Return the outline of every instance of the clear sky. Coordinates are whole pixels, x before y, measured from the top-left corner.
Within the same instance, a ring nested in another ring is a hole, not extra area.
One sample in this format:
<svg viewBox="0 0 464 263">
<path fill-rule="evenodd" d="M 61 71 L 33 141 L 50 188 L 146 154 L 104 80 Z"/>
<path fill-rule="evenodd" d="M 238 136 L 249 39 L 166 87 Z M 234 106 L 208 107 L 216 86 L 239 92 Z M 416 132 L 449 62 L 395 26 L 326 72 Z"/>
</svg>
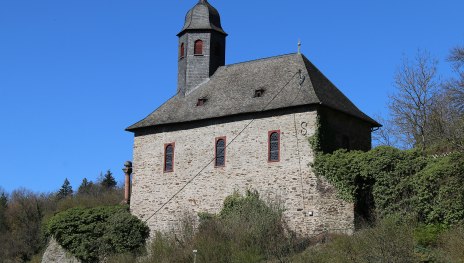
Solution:
<svg viewBox="0 0 464 263">
<path fill-rule="evenodd" d="M 75 190 L 85 176 L 94 181 L 101 172 L 111 169 L 119 182 L 123 179 L 122 169 L 124 161 L 132 159 L 133 135 L 123 130 L 147 115 L 176 92 L 177 64 L 177 35 L 183 24 L 185 14 L 198 0 L 0 0 L 0 186 L 8 191 L 23 187 L 36 191 L 48 192 L 57 190 L 67 176 Z M 451 73 L 445 59 L 451 47 L 464 44 L 464 0 L 351 0 L 328 0 L 320 1 L 298 0 L 237 0 L 233 1 L 209 0 L 221 13 L 223 29 L 228 33 L 226 57 L 227 64 L 296 52 L 298 39 L 302 41 L 302 52 L 363 111 L 370 115 L 387 115 L 387 95 L 393 92 L 393 75 L 403 56 L 414 56 L 418 48 L 428 50 L 440 60 L 440 72 L 445 77 Z"/>
</svg>

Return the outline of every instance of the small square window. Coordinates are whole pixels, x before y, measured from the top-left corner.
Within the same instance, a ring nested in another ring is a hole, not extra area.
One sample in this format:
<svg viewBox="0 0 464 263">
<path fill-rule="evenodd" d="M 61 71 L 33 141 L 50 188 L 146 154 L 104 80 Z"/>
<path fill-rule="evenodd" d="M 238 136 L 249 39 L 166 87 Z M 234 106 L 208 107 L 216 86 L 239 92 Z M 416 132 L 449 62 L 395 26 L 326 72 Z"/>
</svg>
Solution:
<svg viewBox="0 0 464 263">
<path fill-rule="evenodd" d="M 255 90 L 254 94 L 254 98 L 261 97 L 264 95 L 265 90 L 263 89 L 257 89 L 259 90 Z"/>
<path fill-rule="evenodd" d="M 199 98 L 197 102 L 196 106 L 202 106 L 207 102 L 207 98 Z"/>
</svg>

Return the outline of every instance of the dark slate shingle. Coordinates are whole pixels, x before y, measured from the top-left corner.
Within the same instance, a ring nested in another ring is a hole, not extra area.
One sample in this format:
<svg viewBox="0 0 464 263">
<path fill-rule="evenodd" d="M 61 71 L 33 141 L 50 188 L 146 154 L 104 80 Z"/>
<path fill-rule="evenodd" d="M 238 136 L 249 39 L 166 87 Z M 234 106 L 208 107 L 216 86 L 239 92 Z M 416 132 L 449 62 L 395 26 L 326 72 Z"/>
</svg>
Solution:
<svg viewBox="0 0 464 263">
<path fill-rule="evenodd" d="M 215 8 L 205 0 L 204 1 L 200 0 L 192 9 L 190 9 L 185 18 L 185 22 L 183 27 L 181 31 L 178 35 L 179 37 L 184 32 L 188 30 L 207 30 L 211 29 L 221 33 L 227 36 L 227 34 L 223 29 L 221 25 L 220 17 L 219 13 L 216 8 Z"/>
<path fill-rule="evenodd" d="M 141 128 L 166 124 L 170 124 L 222 117 L 239 114 L 258 112 L 265 110 L 279 109 L 297 106 L 320 104 L 338 110 L 368 122 L 374 127 L 381 126 L 377 122 L 362 112 L 315 67 L 304 55 L 298 54 L 285 55 L 235 64 L 220 67 L 210 79 L 197 87 L 192 91 L 184 96 L 178 93 L 144 119 L 127 128 L 128 132 Z M 255 91 L 259 89 L 264 89 L 264 95 L 260 97 L 254 97 Z M 207 98 L 204 106 L 196 106 L 199 98 Z M 300 70 L 304 80 L 300 87 Z M 280 91 L 282 92 L 269 104 L 273 97 Z M 283 88 L 286 83 L 289 84 Z"/>
</svg>

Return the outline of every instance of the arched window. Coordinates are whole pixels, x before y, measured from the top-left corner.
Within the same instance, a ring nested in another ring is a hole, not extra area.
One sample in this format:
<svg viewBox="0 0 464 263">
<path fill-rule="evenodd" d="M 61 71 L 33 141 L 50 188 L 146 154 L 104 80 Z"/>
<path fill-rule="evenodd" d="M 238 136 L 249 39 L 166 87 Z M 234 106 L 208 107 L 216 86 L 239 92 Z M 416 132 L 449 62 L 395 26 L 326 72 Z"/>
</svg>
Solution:
<svg viewBox="0 0 464 263">
<path fill-rule="evenodd" d="M 203 53 L 203 41 L 201 40 L 196 40 L 194 44 L 194 55 L 202 55 Z"/>
<path fill-rule="evenodd" d="M 179 54 L 180 58 L 184 58 L 185 52 L 184 43 L 181 43 L 180 50 L 179 49 Z"/>
<path fill-rule="evenodd" d="M 280 160 L 280 131 L 270 131 L 269 134 L 269 144 L 268 161 L 271 162 L 279 162 Z"/>
<path fill-rule="evenodd" d="M 226 138 L 224 137 L 219 137 L 221 138 L 216 138 L 215 149 L 215 167 L 224 167 L 225 165 L 225 158 L 226 142 Z"/>
<path fill-rule="evenodd" d="M 164 172 L 173 172 L 174 164 L 174 143 L 170 143 L 172 144 L 166 144 L 165 146 L 165 150 L 164 167 Z"/>
</svg>

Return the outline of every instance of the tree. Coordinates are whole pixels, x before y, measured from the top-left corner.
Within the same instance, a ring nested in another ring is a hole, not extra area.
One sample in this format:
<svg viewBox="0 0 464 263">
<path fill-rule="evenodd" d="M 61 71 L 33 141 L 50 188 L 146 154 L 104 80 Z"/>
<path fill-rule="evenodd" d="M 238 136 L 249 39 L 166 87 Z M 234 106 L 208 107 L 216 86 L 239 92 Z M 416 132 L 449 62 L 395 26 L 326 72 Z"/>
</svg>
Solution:
<svg viewBox="0 0 464 263">
<path fill-rule="evenodd" d="M 8 206 L 8 198 L 4 191 L 2 192 L 0 196 L 0 233 L 4 232 L 5 231 L 7 227 L 5 214 Z"/>
<path fill-rule="evenodd" d="M 63 199 L 67 197 L 72 195 L 73 194 L 73 190 L 71 185 L 68 179 L 66 178 L 58 193 L 57 194 L 58 199 Z"/>
<path fill-rule="evenodd" d="M 398 138 L 393 134 L 395 134 L 395 130 L 393 129 L 394 125 L 392 125 L 391 120 L 383 118 L 385 117 L 378 115 L 373 118 L 383 125 L 378 129 L 373 131 L 372 136 L 372 142 L 374 147 L 380 146 L 384 146 L 399 147 L 399 145 Z"/>
<path fill-rule="evenodd" d="M 114 177 L 113 177 L 111 172 L 109 169 L 105 174 L 104 176 L 100 175 L 100 183 L 103 188 L 107 190 L 114 189 L 117 184 Z"/>
<path fill-rule="evenodd" d="M 452 79 L 447 83 L 446 88 L 451 98 L 453 105 L 459 110 L 461 114 L 464 112 L 464 46 L 462 47 L 456 47 L 450 51 L 450 55 L 448 59 L 452 64 L 455 71 L 458 75 L 458 79 Z"/>
<path fill-rule="evenodd" d="M 0 258 L 6 262 L 27 262 L 31 260 L 32 256 L 38 253 L 43 247 L 43 240 L 41 235 L 42 219 L 44 215 L 44 200 L 43 196 L 38 195 L 30 191 L 24 189 L 20 189 L 12 192 L 8 202 L 8 207 L 6 215 L 6 219 L 8 226 L 8 231 L 6 235 L 4 235 L 4 239 L 0 246 L 4 250 L 0 252 Z M 7 259 L 13 259 L 10 261 Z"/>
<path fill-rule="evenodd" d="M 78 194 L 82 195 L 83 194 L 87 194 L 87 195 L 91 193 L 94 188 L 94 183 L 92 181 L 88 181 L 88 179 L 86 178 L 84 178 L 81 184 L 78 189 Z"/>
<path fill-rule="evenodd" d="M 427 130 L 431 144 L 432 152 L 449 152 L 457 150 L 464 151 L 464 130 L 461 128 L 464 127 L 464 114 L 459 108 L 461 105 L 455 103 L 455 101 L 449 90 L 445 89 L 434 97 L 431 113 L 429 119 L 429 123 Z"/>
<path fill-rule="evenodd" d="M 461 128 L 464 127 L 464 72 L 463 68 L 464 64 L 464 47 L 458 47 L 451 50 L 450 55 L 448 59 L 452 64 L 454 70 L 457 74 L 459 78 L 452 78 L 444 82 L 440 91 L 433 99 L 432 111 L 430 117 L 429 133 L 434 144 L 434 147 L 446 152 L 458 150 L 460 151 L 464 151 L 464 130 Z"/>
<path fill-rule="evenodd" d="M 411 146 L 418 146 L 424 149 L 428 144 L 430 140 L 428 131 L 428 127 L 433 104 L 432 101 L 439 88 L 439 83 L 437 77 L 437 61 L 427 51 L 419 51 L 413 61 L 404 57 L 402 65 L 396 73 L 394 79 L 396 91 L 390 98 L 390 108 L 393 122 L 398 136 L 402 138 L 404 143 Z"/>
</svg>

